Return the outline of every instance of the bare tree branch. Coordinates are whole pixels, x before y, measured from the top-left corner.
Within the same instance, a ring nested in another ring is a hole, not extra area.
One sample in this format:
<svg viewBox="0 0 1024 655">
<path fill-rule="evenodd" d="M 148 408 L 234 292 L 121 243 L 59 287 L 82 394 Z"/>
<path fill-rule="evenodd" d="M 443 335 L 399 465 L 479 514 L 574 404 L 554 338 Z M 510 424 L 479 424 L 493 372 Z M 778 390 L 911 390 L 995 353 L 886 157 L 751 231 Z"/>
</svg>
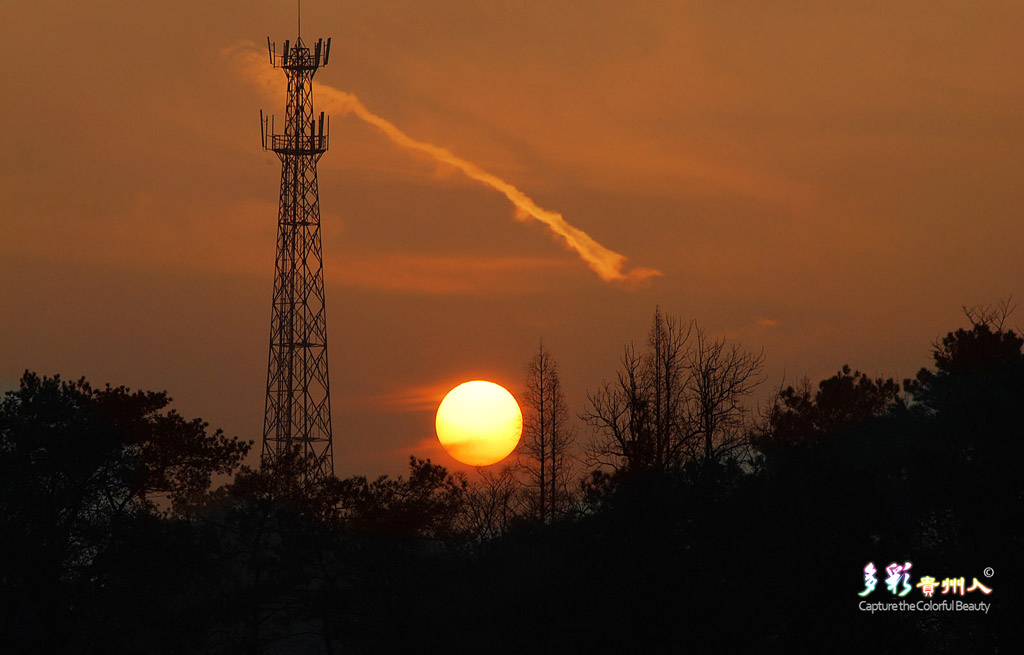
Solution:
<svg viewBox="0 0 1024 655">
<path fill-rule="evenodd" d="M 625 347 L 615 382 L 604 382 L 596 392 L 588 392 L 587 408 L 579 416 L 593 430 L 594 438 L 588 448 L 588 463 L 621 471 L 669 468 L 690 461 L 711 461 L 728 455 L 745 444 L 749 425 L 748 398 L 762 381 L 763 353 L 750 353 L 722 339 L 712 339 L 692 322 L 685 323 L 664 315 L 656 308 L 648 335 L 646 350 L 640 355 L 632 345 Z"/>
</svg>

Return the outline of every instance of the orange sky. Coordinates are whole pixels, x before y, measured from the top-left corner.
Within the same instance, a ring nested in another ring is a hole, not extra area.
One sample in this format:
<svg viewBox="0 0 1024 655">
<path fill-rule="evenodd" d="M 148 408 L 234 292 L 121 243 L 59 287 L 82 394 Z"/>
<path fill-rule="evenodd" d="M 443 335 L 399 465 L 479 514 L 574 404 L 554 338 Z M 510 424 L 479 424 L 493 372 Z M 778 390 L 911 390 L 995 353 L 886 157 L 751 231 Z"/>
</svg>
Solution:
<svg viewBox="0 0 1024 655">
<path fill-rule="evenodd" d="M 339 474 L 401 472 L 410 452 L 455 465 L 431 447 L 434 405 L 455 382 L 491 378 L 517 393 L 524 365 L 542 336 L 559 362 L 574 413 L 588 389 L 613 373 L 624 342 L 643 339 L 654 305 L 766 352 L 770 380 L 827 377 L 845 363 L 878 375 L 908 376 L 926 362 L 931 340 L 960 323 L 959 306 L 1024 296 L 1024 6 L 1019 2 L 603 2 L 307 2 L 302 6 L 306 36 L 333 36 L 331 63 L 316 79 L 351 94 L 413 138 L 437 145 L 505 181 L 635 266 L 663 272 L 635 287 L 605 282 L 541 223 L 517 221 L 507 197 L 430 158 L 401 149 L 355 116 L 333 119 L 331 149 L 319 163 L 337 466 Z M 24 369 L 171 392 L 180 411 L 250 439 L 261 433 L 280 163 L 259 145 L 258 111 L 283 114 L 284 96 L 270 97 L 241 72 L 231 53 L 296 36 L 293 2 L 41 2 L 5 6 L 0 28 L 4 48 L 0 193 L 0 389 L 12 388 Z"/>
</svg>

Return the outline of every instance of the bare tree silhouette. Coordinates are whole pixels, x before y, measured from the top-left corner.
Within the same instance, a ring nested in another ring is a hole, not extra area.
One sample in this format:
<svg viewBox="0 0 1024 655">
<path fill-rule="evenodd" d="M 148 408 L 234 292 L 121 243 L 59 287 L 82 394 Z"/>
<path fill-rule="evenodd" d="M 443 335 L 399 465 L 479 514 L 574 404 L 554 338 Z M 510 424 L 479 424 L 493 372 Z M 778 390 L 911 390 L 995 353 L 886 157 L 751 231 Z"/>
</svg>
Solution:
<svg viewBox="0 0 1024 655">
<path fill-rule="evenodd" d="M 746 444 L 749 431 L 749 409 L 745 402 L 764 380 L 763 373 L 764 352 L 754 353 L 746 351 L 737 343 L 729 343 L 723 338 L 711 338 L 704 329 L 695 327 L 693 345 L 688 354 L 686 365 L 689 374 L 686 384 L 689 433 L 687 441 L 690 456 L 696 460 L 715 461 L 734 452 Z"/>
<path fill-rule="evenodd" d="M 596 439 L 589 445 L 590 464 L 608 466 L 618 471 L 663 470 L 689 461 L 710 462 L 730 454 L 746 442 L 749 411 L 745 403 L 762 380 L 764 354 L 748 352 L 723 338 L 712 338 L 692 321 L 684 324 L 676 318 L 665 316 L 656 308 L 648 334 L 646 351 L 638 353 L 633 345 L 626 346 L 615 382 L 605 382 L 598 391 L 588 393 L 588 408 L 580 417 L 595 431 Z"/>
<path fill-rule="evenodd" d="M 468 486 L 465 493 L 461 514 L 462 530 L 471 538 L 479 541 L 498 537 L 506 533 L 511 526 L 524 513 L 524 489 L 522 483 L 516 476 L 516 465 L 505 465 L 497 472 L 484 468 L 479 469 L 480 480 Z"/>
<path fill-rule="evenodd" d="M 569 505 L 570 448 L 576 436 L 568 424 L 568 414 L 556 362 L 541 340 L 537 353 L 528 364 L 526 377 L 522 455 L 521 461 L 527 474 L 528 499 L 534 512 L 542 522 L 550 520 Z"/>
<path fill-rule="evenodd" d="M 588 408 L 579 416 L 596 432 L 596 439 L 590 444 L 588 455 L 591 464 L 631 471 L 662 469 L 682 461 L 688 434 L 686 404 L 689 346 L 692 324 L 683 325 L 676 319 L 664 315 L 656 308 L 648 335 L 647 350 L 639 354 L 631 343 L 624 350 L 620 369 L 614 382 L 605 381 L 597 392 L 588 392 Z"/>
</svg>

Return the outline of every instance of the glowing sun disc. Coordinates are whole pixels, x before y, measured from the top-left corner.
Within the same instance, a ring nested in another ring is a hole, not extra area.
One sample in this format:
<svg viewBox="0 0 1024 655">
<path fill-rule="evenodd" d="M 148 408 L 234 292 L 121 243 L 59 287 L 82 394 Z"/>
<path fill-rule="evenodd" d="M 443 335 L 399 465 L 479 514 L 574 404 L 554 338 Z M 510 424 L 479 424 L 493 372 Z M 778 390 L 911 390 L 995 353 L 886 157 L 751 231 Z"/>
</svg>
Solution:
<svg viewBox="0 0 1024 655">
<path fill-rule="evenodd" d="M 522 431 L 522 413 L 514 397 L 502 386 L 488 381 L 476 380 L 461 384 L 450 390 L 438 407 L 435 423 L 438 440 L 449 454 L 462 463 L 477 466 L 484 466 L 496 463 L 509 455 L 518 444 Z"/>
</svg>

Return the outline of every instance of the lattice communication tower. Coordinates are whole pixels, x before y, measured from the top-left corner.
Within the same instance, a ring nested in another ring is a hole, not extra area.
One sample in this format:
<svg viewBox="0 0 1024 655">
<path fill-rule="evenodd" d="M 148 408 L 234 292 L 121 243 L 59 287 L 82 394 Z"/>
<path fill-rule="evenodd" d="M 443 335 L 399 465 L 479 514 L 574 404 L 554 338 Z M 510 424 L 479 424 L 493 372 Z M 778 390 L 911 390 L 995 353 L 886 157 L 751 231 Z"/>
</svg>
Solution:
<svg viewBox="0 0 1024 655">
<path fill-rule="evenodd" d="M 329 119 L 325 130 L 325 115 L 313 116 L 312 81 L 317 70 L 328 63 L 331 41 L 319 39 L 311 49 L 299 37 L 293 46 L 286 40 L 281 54 L 276 53 L 276 45 L 267 40 L 271 65 L 284 71 L 287 78 L 287 108 L 283 133 L 277 133 L 273 117 L 261 115 L 261 134 L 264 149 L 275 151 L 282 163 L 263 441 L 263 460 L 272 463 L 288 452 L 297 451 L 308 458 L 307 480 L 333 475 L 333 458 L 325 299 L 317 173 L 317 163 L 329 145 Z"/>
</svg>

